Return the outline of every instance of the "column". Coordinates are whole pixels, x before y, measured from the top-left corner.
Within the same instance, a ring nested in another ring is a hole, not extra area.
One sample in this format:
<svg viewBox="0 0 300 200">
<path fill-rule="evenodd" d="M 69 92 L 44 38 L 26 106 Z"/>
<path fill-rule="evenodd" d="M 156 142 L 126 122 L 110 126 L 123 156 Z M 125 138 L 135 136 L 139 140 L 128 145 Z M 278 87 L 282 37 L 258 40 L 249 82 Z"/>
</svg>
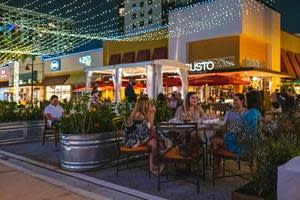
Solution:
<svg viewBox="0 0 300 200">
<path fill-rule="evenodd" d="M 89 88 L 91 84 L 93 73 L 93 71 L 87 71 L 86 74 L 86 83 L 85 92 L 88 93 L 89 93 Z"/>
<path fill-rule="evenodd" d="M 155 78 L 155 65 L 153 64 L 146 66 L 146 76 L 147 92 L 148 96 L 150 99 L 154 99 L 156 95 L 155 94 L 156 91 L 155 90 L 156 81 Z"/>
<path fill-rule="evenodd" d="M 18 61 L 14 61 L 13 64 L 14 67 L 13 68 L 14 79 L 13 82 L 14 92 L 14 96 L 13 101 L 18 102 L 19 98 L 19 63 Z"/>
<path fill-rule="evenodd" d="M 179 71 L 178 71 L 182 84 L 182 88 L 181 93 L 184 99 L 186 95 L 186 94 L 188 91 L 188 71 L 185 69 L 179 69 Z"/>
<path fill-rule="evenodd" d="M 123 69 L 121 68 L 117 68 L 113 70 L 112 78 L 114 86 L 114 101 L 119 102 L 121 101 L 121 93 L 122 83 Z"/>
<path fill-rule="evenodd" d="M 156 82 L 155 91 L 156 89 L 155 94 L 155 99 L 159 93 L 163 93 L 163 78 L 162 67 L 164 66 L 160 65 L 157 65 L 155 66 L 156 70 L 156 79 L 155 84 Z"/>
</svg>

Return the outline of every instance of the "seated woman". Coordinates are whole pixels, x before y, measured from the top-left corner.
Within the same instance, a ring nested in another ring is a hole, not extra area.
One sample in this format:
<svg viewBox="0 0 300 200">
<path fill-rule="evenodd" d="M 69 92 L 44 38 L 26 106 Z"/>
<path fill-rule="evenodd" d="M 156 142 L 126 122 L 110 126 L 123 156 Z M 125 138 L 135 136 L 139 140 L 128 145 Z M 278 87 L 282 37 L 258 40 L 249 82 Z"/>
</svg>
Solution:
<svg viewBox="0 0 300 200">
<path fill-rule="evenodd" d="M 261 113 L 262 103 L 260 95 L 257 91 L 251 91 L 246 94 L 245 104 L 247 108 L 245 112 L 242 105 L 243 104 L 244 96 L 243 94 L 235 94 L 234 97 L 233 104 L 234 108 L 226 114 L 225 119 L 227 127 L 227 131 L 224 138 L 219 136 L 215 136 L 212 140 L 212 147 L 215 152 L 219 155 L 239 160 L 238 159 L 246 153 L 246 149 L 240 144 L 238 144 L 237 138 L 237 134 L 242 132 L 248 137 L 257 134 L 258 130 L 258 125 L 262 118 Z M 217 161 L 217 166 L 219 163 Z"/>
<path fill-rule="evenodd" d="M 140 96 L 140 98 L 138 99 L 132 112 L 128 119 L 124 133 L 123 140 L 123 145 L 127 147 L 136 147 L 144 145 L 147 145 L 151 151 L 150 156 L 149 162 L 150 171 L 156 174 L 158 170 L 155 164 L 157 152 L 157 143 L 155 130 L 154 125 L 154 118 L 156 110 L 155 106 L 150 103 L 148 97 L 144 96 Z"/>
<path fill-rule="evenodd" d="M 178 107 L 175 115 L 175 118 L 180 120 L 183 121 L 197 121 L 201 118 L 207 118 L 206 115 L 201 107 L 202 106 L 197 105 L 198 101 L 198 99 L 196 93 L 197 92 L 188 92 L 185 99 L 184 105 Z"/>
</svg>

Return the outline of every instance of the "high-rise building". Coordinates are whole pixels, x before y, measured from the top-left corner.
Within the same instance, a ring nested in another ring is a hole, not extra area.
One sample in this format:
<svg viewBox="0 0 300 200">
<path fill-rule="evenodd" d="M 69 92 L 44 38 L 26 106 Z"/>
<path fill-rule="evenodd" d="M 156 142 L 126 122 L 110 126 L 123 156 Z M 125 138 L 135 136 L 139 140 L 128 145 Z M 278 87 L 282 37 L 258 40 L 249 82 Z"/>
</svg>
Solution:
<svg viewBox="0 0 300 200">
<path fill-rule="evenodd" d="M 189 5 L 202 1 L 200 0 L 119 0 L 119 21 L 118 19 L 119 26 L 119 34 L 125 34 L 132 33 L 144 30 L 149 30 L 160 27 L 168 23 L 168 15 L 169 11 L 179 7 L 183 7 Z"/>
</svg>

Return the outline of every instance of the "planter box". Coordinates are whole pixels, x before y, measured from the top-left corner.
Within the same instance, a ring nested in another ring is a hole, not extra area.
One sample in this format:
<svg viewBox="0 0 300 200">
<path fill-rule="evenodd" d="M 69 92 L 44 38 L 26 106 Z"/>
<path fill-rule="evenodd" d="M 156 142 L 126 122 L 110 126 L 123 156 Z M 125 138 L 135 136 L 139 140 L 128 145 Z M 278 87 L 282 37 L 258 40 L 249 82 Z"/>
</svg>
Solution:
<svg viewBox="0 0 300 200">
<path fill-rule="evenodd" d="M 117 148 L 114 136 L 110 131 L 106 133 L 90 134 L 60 134 L 61 151 L 61 155 L 60 159 L 62 168 L 66 170 L 77 171 L 84 171 L 93 170 L 98 168 L 109 162 L 116 160 L 117 156 Z"/>
<path fill-rule="evenodd" d="M 0 123 L 0 140 L 10 140 L 23 139 L 27 139 L 34 138 L 42 136 L 44 125 L 44 124 L 43 120 L 33 120 L 31 121 L 22 121 L 10 122 Z"/>
<path fill-rule="evenodd" d="M 234 191 L 233 190 L 232 196 L 232 200 L 273 200 L 270 196 L 266 197 L 258 197 L 252 190 L 252 182 L 248 183 Z"/>
</svg>

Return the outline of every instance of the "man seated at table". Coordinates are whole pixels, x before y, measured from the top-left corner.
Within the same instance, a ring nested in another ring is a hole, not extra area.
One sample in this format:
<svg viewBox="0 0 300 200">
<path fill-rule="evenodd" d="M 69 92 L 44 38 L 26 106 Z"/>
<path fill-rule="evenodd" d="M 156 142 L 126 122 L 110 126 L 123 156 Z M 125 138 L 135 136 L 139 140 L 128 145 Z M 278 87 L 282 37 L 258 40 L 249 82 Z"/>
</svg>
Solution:
<svg viewBox="0 0 300 200">
<path fill-rule="evenodd" d="M 45 116 L 48 121 L 48 125 L 51 126 L 56 126 L 57 124 L 60 120 L 63 115 L 64 111 L 63 109 L 59 104 L 58 96 L 54 95 L 52 95 L 50 99 L 50 104 L 45 108 L 44 113 Z"/>
</svg>

